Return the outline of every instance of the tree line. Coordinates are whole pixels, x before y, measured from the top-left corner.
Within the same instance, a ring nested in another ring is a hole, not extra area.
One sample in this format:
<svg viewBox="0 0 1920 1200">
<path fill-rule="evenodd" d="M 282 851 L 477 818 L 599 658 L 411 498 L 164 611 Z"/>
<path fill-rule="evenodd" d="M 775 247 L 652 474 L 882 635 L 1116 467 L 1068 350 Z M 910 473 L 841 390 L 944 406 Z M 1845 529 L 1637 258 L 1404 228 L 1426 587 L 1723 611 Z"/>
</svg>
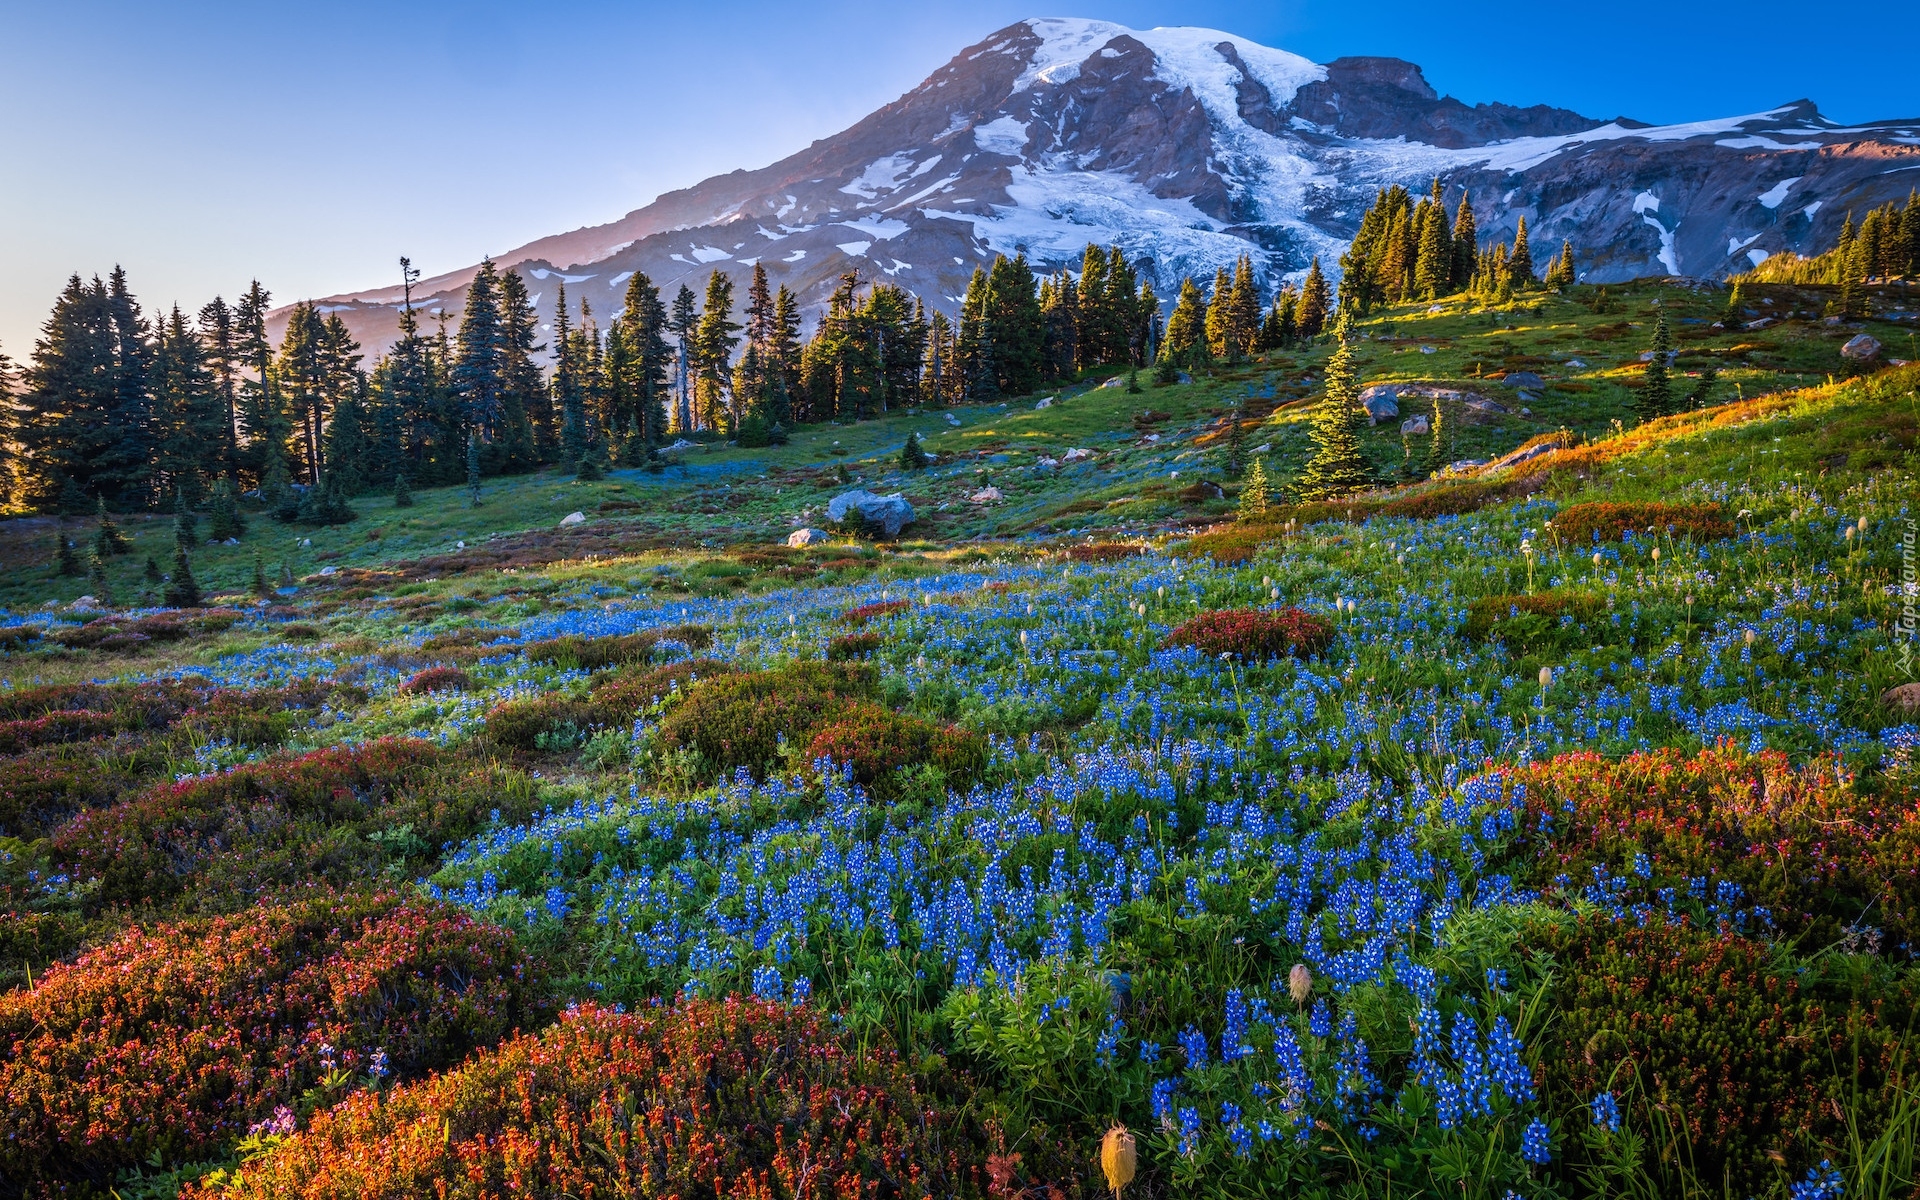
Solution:
<svg viewBox="0 0 1920 1200">
<path fill-rule="evenodd" d="M 1340 305 L 1364 315 L 1375 305 L 1434 300 L 1465 293 L 1503 304 L 1513 293 L 1538 286 L 1561 287 L 1577 282 L 1570 241 L 1551 260 L 1544 282 L 1537 276 L 1525 217 L 1521 215 L 1512 246 L 1500 241 L 1481 244 L 1470 198 L 1463 193 L 1458 208 L 1449 214 L 1440 182 L 1436 178 L 1429 194 L 1417 200 L 1399 184 L 1381 189 L 1365 213 L 1353 242 L 1341 259 Z"/>
<path fill-rule="evenodd" d="M 604 322 L 560 286 L 551 327 L 543 332 L 526 279 L 487 260 L 475 272 L 458 319 L 413 305 L 417 270 L 403 257 L 399 336 L 371 365 L 339 315 L 305 300 L 292 306 L 277 346 L 267 331 L 271 295 L 256 280 L 232 304 L 218 296 L 195 312 L 145 313 L 120 269 L 89 282 L 75 274 L 56 300 L 27 365 L 17 370 L 0 357 L 1 473 L 14 506 L 41 511 L 203 509 L 221 495 L 253 498 L 281 520 L 323 523 L 351 518 L 348 497 L 373 491 L 479 483 L 482 478 L 558 466 L 591 477 L 613 466 L 646 466 L 676 439 L 727 436 L 749 446 L 781 441 L 795 424 L 868 419 L 898 408 L 986 400 L 1070 382 L 1092 368 L 1156 369 L 1169 381 L 1182 369 L 1247 358 L 1324 332 L 1333 296 L 1317 258 L 1301 281 L 1265 294 L 1249 255 L 1217 273 L 1209 293 L 1187 278 L 1163 322 L 1161 300 L 1119 248 L 1088 245 L 1078 268 L 1038 276 L 1023 254 L 976 268 L 953 318 L 900 287 L 847 271 L 806 336 L 797 296 L 755 264 L 741 309 L 731 276 L 713 271 L 701 295 L 683 284 L 670 299 L 642 272 L 628 278 L 621 307 Z"/>
</svg>

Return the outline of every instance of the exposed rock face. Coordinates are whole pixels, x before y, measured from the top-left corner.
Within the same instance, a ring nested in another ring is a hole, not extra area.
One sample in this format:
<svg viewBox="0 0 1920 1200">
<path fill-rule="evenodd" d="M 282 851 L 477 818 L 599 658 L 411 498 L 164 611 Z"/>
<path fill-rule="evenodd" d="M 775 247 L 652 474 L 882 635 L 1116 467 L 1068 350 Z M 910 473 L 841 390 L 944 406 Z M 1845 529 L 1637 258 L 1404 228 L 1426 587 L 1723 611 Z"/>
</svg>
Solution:
<svg viewBox="0 0 1920 1200">
<path fill-rule="evenodd" d="M 1848 359 L 1863 361 L 1872 359 L 1879 355 L 1882 345 L 1878 340 L 1867 334 L 1861 334 L 1849 340 L 1842 348 L 1841 354 Z"/>
<path fill-rule="evenodd" d="M 826 514 L 829 522 L 845 527 L 855 527 L 884 534 L 888 538 L 897 537 L 901 529 L 912 522 L 916 516 L 912 507 L 901 492 L 883 496 L 861 489 L 834 496 L 828 503 Z"/>
<path fill-rule="evenodd" d="M 550 319 L 558 283 L 604 318 L 619 312 L 631 273 L 642 270 L 667 293 L 724 269 L 742 290 L 755 263 L 818 308 L 846 268 L 903 285 L 952 312 L 971 272 L 998 253 L 1026 253 L 1041 270 L 1076 264 L 1086 243 L 1119 244 L 1166 299 L 1184 276 L 1202 277 L 1252 252 L 1269 288 L 1318 257 L 1331 270 L 1378 187 L 1397 182 L 1422 191 L 1438 176 L 1452 203 L 1470 193 L 1483 238 L 1509 237 L 1524 214 L 1540 259 L 1570 237 L 1583 278 L 1601 283 L 1651 274 L 1720 276 L 1781 250 L 1810 251 L 1830 241 L 1847 212 L 1905 196 L 1920 161 L 1920 120 L 1840 128 L 1804 100 L 1764 113 L 1664 127 L 1594 119 L 1557 108 L 1465 103 L 1436 94 L 1415 65 L 1388 58 L 1342 58 L 1324 66 L 1217 31 L 1179 28 L 1137 31 L 1093 20 L 1019 22 L 966 49 L 913 90 L 844 131 L 765 168 L 729 173 L 662 197 L 612 223 L 542 239 L 496 258 L 526 277 L 544 322 Z M 323 300 L 373 352 L 393 338 L 401 298 L 397 286 Z M 426 280 L 414 291 L 417 308 L 457 313 L 474 267 Z"/>
<path fill-rule="evenodd" d="M 788 535 L 786 545 L 793 548 L 802 548 L 831 541 L 831 535 L 824 531 L 812 528 L 802 528 L 795 530 Z"/>
</svg>

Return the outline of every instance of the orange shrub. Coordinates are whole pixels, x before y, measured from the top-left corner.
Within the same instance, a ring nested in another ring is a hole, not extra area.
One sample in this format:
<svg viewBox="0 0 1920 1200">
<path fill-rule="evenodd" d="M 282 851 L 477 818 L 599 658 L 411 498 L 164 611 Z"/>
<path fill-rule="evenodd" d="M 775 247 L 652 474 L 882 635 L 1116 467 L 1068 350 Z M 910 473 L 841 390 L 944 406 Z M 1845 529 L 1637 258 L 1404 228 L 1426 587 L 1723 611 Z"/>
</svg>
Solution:
<svg viewBox="0 0 1920 1200">
<path fill-rule="evenodd" d="M 1597 540 L 1620 540 L 1627 531 L 1655 536 L 1667 535 L 1698 540 L 1715 540 L 1733 536 L 1737 530 L 1718 503 L 1688 504 L 1593 502 L 1569 506 L 1554 517 L 1554 526 L 1561 536 L 1576 548 Z"/>
<path fill-rule="evenodd" d="M 316 1117 L 309 1129 L 245 1168 L 239 1181 L 212 1180 L 183 1194 L 190 1200 L 472 1198 L 506 1196 L 655 1197 L 821 1200 L 979 1196 L 982 1183 L 974 1154 L 950 1114 L 917 1090 L 911 1075 L 886 1051 L 854 1051 L 808 1008 L 729 998 L 621 1014 L 591 1004 L 571 1011 L 539 1036 L 522 1036 L 446 1075 L 395 1091 L 381 1100 L 361 1094 Z"/>
<path fill-rule="evenodd" d="M 164 1162 L 204 1158 L 318 1081 L 327 1057 L 349 1070 L 369 1071 L 376 1051 L 385 1051 L 390 1069 L 405 1076 L 450 1065 L 539 1015 L 540 1003 L 528 962 L 503 930 L 481 924 L 456 907 L 391 896 L 324 897 L 213 920 L 135 929 L 36 980 L 35 988 L 0 994 L 0 1182 L 23 1192 L 85 1181 L 102 1182 L 156 1153 Z"/>
<path fill-rule="evenodd" d="M 854 780 L 881 797 L 896 791 L 895 772 L 909 765 L 926 764 L 941 768 L 951 786 L 964 792 L 986 766 L 985 742 L 975 733 L 892 711 L 876 704 L 863 702 L 847 708 L 818 731 L 807 747 L 809 761 L 830 758 L 839 765 L 852 767 Z"/>
<path fill-rule="evenodd" d="M 1331 624 L 1298 608 L 1290 607 L 1275 611 L 1254 609 L 1214 611 L 1202 614 L 1178 626 L 1168 634 L 1161 646 L 1193 646 L 1209 656 L 1228 654 L 1250 661 L 1261 661 L 1291 655 L 1304 658 L 1320 651 L 1330 642 L 1333 632 Z"/>
</svg>

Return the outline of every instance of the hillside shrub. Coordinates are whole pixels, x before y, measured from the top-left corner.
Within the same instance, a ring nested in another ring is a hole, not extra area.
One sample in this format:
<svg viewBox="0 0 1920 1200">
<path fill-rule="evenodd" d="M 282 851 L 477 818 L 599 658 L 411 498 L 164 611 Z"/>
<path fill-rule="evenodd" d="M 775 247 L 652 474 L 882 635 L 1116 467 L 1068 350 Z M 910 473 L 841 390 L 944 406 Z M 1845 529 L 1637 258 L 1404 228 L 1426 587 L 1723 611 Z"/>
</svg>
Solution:
<svg viewBox="0 0 1920 1200">
<path fill-rule="evenodd" d="M 830 758 L 838 765 L 851 768 L 854 780 L 877 796 L 886 798 L 898 791 L 896 773 L 903 767 L 924 764 L 939 768 L 951 788 L 964 793 L 986 766 L 986 745 L 978 734 L 887 709 L 877 704 L 863 702 L 851 705 L 819 729 L 807 746 L 808 761 Z"/>
<path fill-rule="evenodd" d="M 403 683 L 399 689 L 403 695 L 424 695 L 439 691 L 462 691 L 471 686 L 471 679 L 467 672 L 457 667 L 447 666 L 436 666 L 420 670 Z"/>
<path fill-rule="evenodd" d="M 1253 663 L 1288 656 L 1307 658 L 1325 648 L 1332 641 L 1333 629 L 1327 621 L 1292 606 L 1276 610 L 1253 609 L 1225 610 L 1204 613 L 1185 622 L 1170 632 L 1162 642 L 1162 647 L 1191 646 L 1210 656 L 1230 654 Z"/>
<path fill-rule="evenodd" d="M 778 759 L 782 740 L 800 748 L 810 742 L 815 732 L 857 701 L 876 698 L 879 675 L 868 664 L 799 662 L 778 670 L 728 675 L 700 682 L 662 719 L 656 735 L 662 748 L 695 751 L 711 776 L 731 775 L 739 767 L 762 779 Z"/>
<path fill-rule="evenodd" d="M 1567 754 L 1514 771 L 1511 783 L 1526 790 L 1529 885 L 1546 888 L 1560 881 L 1601 904 L 1687 915 L 1708 926 L 1722 921 L 1756 935 L 1773 931 L 1818 946 L 1840 943 L 1911 954 L 1920 943 L 1920 820 L 1909 808 L 1862 790 L 1829 763 L 1797 768 L 1778 750 L 1751 754 L 1724 744 L 1693 754 L 1670 748 L 1610 760 L 1590 752 Z"/>
<path fill-rule="evenodd" d="M 383 1051 L 387 1068 L 402 1077 L 452 1065 L 540 1016 L 539 989 L 528 961 L 506 934 L 450 906 L 389 895 L 317 898 L 221 918 L 133 930 L 36 979 L 34 987 L 0 997 L 0 1178 L 16 1192 L 111 1181 L 114 1171 L 156 1158 L 163 1163 L 207 1157 L 282 1104 L 295 1104 L 333 1062 L 343 1069 L 366 1074 Z"/>
<path fill-rule="evenodd" d="M 1889 1105 L 1888 1083 L 1913 1067 L 1905 1047 L 1914 1034 L 1919 995 L 1912 975 L 1881 981 L 1821 965 L 1802 972 L 1776 960 L 1767 946 L 1729 933 L 1708 933 L 1681 923 L 1618 921 L 1599 914 L 1535 929 L 1529 948 L 1552 955 L 1558 967 L 1552 998 L 1557 1017 L 1545 1025 L 1536 1068 L 1555 1111 L 1577 1111 L 1603 1090 L 1614 1093 L 1628 1129 L 1653 1142 L 1643 1155 L 1647 1176 L 1675 1181 L 1674 1163 L 1655 1165 L 1652 1147 L 1664 1144 L 1703 1181 L 1725 1180 L 1729 1195 L 1767 1194 L 1783 1172 L 1793 1177 L 1845 1144 L 1849 1106 L 1869 1141 L 1884 1123 Z M 1579 1141 L 1567 1138 L 1570 1169 L 1586 1165 Z"/>
<path fill-rule="evenodd" d="M 1576 548 L 1593 542 L 1620 540 L 1629 532 L 1647 536 L 1664 536 L 1701 541 L 1724 539 L 1735 535 L 1736 528 L 1718 503 L 1692 504 L 1593 502 L 1570 506 L 1555 515 L 1554 526 L 1560 537 Z"/>
<path fill-rule="evenodd" d="M 1587 624 L 1605 607 L 1598 597 L 1583 593 L 1556 591 L 1528 595 L 1508 594 L 1477 598 L 1469 602 L 1467 619 L 1462 628 L 1463 635 L 1477 642 L 1497 640 L 1517 654 L 1529 654 L 1556 647 L 1575 648 L 1593 644 Z"/>
<path fill-rule="evenodd" d="M 876 618 L 890 615 L 910 608 L 910 602 L 906 600 L 887 600 L 860 605 L 846 611 L 840 618 L 843 623 L 856 626 L 862 625 Z"/>
<path fill-rule="evenodd" d="M 1263 545 L 1281 538 L 1281 527 L 1271 523 L 1248 523 L 1228 526 L 1196 535 L 1185 542 L 1184 547 L 1187 552 L 1208 557 L 1223 566 L 1241 565 L 1253 559 Z"/>
<path fill-rule="evenodd" d="M 508 699 L 490 709 L 485 718 L 485 728 L 489 738 L 499 745 L 525 751 L 565 748 L 584 740 L 591 732 L 606 727 L 605 711 L 591 700 L 559 694 Z"/>
<path fill-rule="evenodd" d="M 377 822 L 387 801 L 403 786 L 422 781 L 446 759 L 443 751 L 418 739 L 388 739 L 351 747 L 336 747 L 247 764 L 229 772 L 160 785 L 110 807 L 82 812 L 52 838 L 56 860 L 81 878 L 98 879 L 97 903 L 150 903 L 168 900 L 194 883 L 199 899 L 230 907 L 275 884 L 314 874 L 346 879 L 367 869 L 378 852 L 363 839 L 329 836 L 331 828 Z M 217 879 L 207 872 L 218 863 Z"/>
<path fill-rule="evenodd" d="M 613 666 L 649 662 L 658 644 L 668 641 L 678 642 L 694 650 L 704 650 L 712 644 L 712 631 L 709 627 L 691 624 L 681 624 L 660 629 L 603 637 L 584 637 L 572 635 L 528 643 L 523 648 L 524 656 L 532 661 L 549 662 L 595 672 Z"/>
<path fill-rule="evenodd" d="M 133 790 L 139 782 L 131 772 L 117 762 L 103 762 L 70 749 L 55 746 L 0 759 L 0 837 L 10 836 L 30 840 L 51 834 L 54 829 L 80 811 L 112 804 Z"/>
<path fill-rule="evenodd" d="M 266 1198 L 399 1200 L 404 1197 L 605 1196 L 907 1200 L 922 1197 L 973 1197 L 983 1193 L 979 1162 L 953 1115 L 916 1088 L 912 1075 L 884 1050 L 855 1051 L 808 1007 L 728 998 L 623 1013 L 593 1005 L 580 1005 L 540 1035 L 522 1036 L 446 1075 L 376 1096 L 351 1096 L 232 1181 L 210 1178 L 189 1200 Z"/>
<path fill-rule="evenodd" d="M 87 740 L 113 733 L 119 723 L 112 714 L 82 710 L 58 712 L 35 718 L 0 722 L 0 754 L 13 755 L 38 746 Z"/>
<path fill-rule="evenodd" d="M 829 642 L 826 652 L 826 659 L 831 662 L 844 661 L 868 657 L 882 645 L 884 640 L 880 633 L 872 631 L 863 631 L 833 637 Z"/>
<path fill-rule="evenodd" d="M 1140 556 L 1146 553 L 1146 547 L 1138 544 L 1119 542 L 1102 542 L 1063 546 L 1056 552 L 1059 556 L 1075 562 L 1108 563 Z"/>
</svg>

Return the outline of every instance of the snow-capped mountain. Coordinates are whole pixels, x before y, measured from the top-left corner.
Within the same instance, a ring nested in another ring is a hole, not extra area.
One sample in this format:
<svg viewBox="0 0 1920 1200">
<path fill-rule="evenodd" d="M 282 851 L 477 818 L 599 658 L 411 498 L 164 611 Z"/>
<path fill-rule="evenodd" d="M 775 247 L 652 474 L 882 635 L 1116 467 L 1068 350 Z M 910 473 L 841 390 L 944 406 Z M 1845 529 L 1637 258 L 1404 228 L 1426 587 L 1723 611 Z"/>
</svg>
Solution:
<svg viewBox="0 0 1920 1200">
<path fill-rule="evenodd" d="M 771 166 L 719 176 L 660 198 L 612 223 L 537 240 L 495 260 L 526 275 L 547 318 L 560 282 L 603 318 L 617 312 L 630 274 L 643 270 L 668 294 L 721 268 L 742 286 L 755 263 L 817 305 L 847 268 L 901 284 L 951 309 L 975 266 L 1021 251 L 1043 269 L 1076 264 L 1086 243 L 1120 244 L 1168 298 L 1184 275 L 1203 276 L 1251 251 L 1271 282 L 1303 272 L 1315 255 L 1331 270 L 1377 188 L 1394 182 L 1422 192 L 1439 177 L 1452 203 L 1470 193 L 1483 237 L 1509 236 L 1525 214 L 1540 260 L 1567 238 L 1588 281 L 1614 281 L 1652 274 L 1720 277 L 1782 250 L 1810 251 L 1830 241 L 1845 213 L 1904 196 L 1920 176 L 1920 119 L 1841 128 L 1803 100 L 1763 113 L 1670 126 L 1593 119 L 1547 106 L 1469 105 L 1435 94 L 1416 65 L 1386 58 L 1343 58 L 1324 65 L 1221 32 L 1192 28 L 1130 29 L 1097 20 L 1043 19 L 1019 22 L 964 50 L 913 90 L 849 128 Z M 372 350 L 393 337 L 401 295 L 393 287 L 325 299 Z M 415 291 L 415 306 L 457 313 L 473 268 L 427 280 Z"/>
</svg>

